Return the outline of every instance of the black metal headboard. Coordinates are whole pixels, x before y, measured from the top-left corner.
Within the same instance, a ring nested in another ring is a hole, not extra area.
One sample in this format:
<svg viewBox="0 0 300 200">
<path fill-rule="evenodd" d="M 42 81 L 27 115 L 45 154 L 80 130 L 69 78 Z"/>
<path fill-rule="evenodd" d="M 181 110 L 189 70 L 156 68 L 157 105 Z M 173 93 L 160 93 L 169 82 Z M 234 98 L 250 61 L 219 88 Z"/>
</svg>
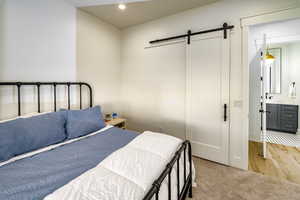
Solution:
<svg viewBox="0 0 300 200">
<path fill-rule="evenodd" d="M 21 87 L 24 86 L 36 86 L 37 88 L 38 111 L 40 114 L 41 110 L 40 91 L 40 87 L 43 86 L 53 86 L 54 99 L 54 110 L 56 113 L 57 109 L 57 100 L 56 95 L 57 91 L 56 86 L 60 85 L 64 85 L 67 86 L 68 92 L 68 108 L 70 111 L 71 105 L 71 100 L 70 89 L 71 85 L 77 85 L 79 86 L 80 104 L 80 109 L 82 109 L 82 86 L 86 86 L 89 90 L 89 102 L 91 108 L 93 105 L 92 96 L 93 96 L 92 92 L 92 88 L 88 83 L 80 82 L 0 82 L 0 86 L 15 86 L 17 87 L 18 105 L 18 115 L 21 116 Z"/>
</svg>

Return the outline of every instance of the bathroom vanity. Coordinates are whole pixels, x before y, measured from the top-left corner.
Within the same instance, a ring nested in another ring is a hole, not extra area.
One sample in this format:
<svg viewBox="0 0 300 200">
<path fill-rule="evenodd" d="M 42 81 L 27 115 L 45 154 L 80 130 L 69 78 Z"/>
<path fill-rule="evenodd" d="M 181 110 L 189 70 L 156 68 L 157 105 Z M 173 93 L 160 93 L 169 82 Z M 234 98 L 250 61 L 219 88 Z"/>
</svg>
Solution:
<svg viewBox="0 0 300 200">
<path fill-rule="evenodd" d="M 299 106 L 297 105 L 277 104 L 266 103 L 267 117 L 267 130 L 277 131 L 296 134 L 298 129 L 298 114 Z"/>
</svg>

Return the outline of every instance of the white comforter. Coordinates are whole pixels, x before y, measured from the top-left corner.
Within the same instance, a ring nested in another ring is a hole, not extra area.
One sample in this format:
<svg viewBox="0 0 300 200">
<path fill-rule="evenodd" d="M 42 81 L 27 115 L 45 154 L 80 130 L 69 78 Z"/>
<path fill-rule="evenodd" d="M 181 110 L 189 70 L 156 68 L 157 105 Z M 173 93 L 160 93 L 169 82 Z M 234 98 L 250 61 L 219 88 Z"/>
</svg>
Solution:
<svg viewBox="0 0 300 200">
<path fill-rule="evenodd" d="M 182 140 L 166 135 L 150 132 L 145 132 L 137 137 L 127 145 L 109 156 L 96 167 L 88 171 L 61 188 L 46 197 L 45 200 L 142 200 L 145 195 L 152 186 L 152 184 L 156 178 L 160 175 L 182 142 Z M 172 172 L 172 199 L 177 199 L 177 188 L 176 163 Z M 163 183 L 159 195 L 161 200 L 167 199 L 168 192 L 167 188 L 168 182 L 167 177 Z M 183 186 L 183 154 L 180 161 L 180 176 L 181 189 Z M 189 165 L 187 160 L 187 176 L 189 171 Z M 195 173 L 193 169 L 193 178 Z"/>
</svg>

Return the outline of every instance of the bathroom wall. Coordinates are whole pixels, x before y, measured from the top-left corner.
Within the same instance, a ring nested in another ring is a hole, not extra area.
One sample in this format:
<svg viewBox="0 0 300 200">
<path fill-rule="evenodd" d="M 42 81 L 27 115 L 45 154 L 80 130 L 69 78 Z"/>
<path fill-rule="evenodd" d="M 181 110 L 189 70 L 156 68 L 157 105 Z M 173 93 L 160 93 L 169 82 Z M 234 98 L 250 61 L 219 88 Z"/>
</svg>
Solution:
<svg viewBox="0 0 300 200">
<path fill-rule="evenodd" d="M 272 99 L 268 100 L 268 104 L 269 103 L 294 104 L 299 105 L 300 101 L 299 97 L 294 98 L 290 98 L 289 92 L 289 88 L 291 83 L 294 82 L 296 83 L 296 89 L 300 89 L 299 87 L 297 87 L 300 82 L 300 59 L 299 55 L 300 51 L 300 41 L 295 41 L 288 43 L 270 44 L 270 48 L 281 48 L 282 50 L 282 57 L 281 78 L 281 93 L 279 94 L 271 94 L 272 98 Z"/>
</svg>

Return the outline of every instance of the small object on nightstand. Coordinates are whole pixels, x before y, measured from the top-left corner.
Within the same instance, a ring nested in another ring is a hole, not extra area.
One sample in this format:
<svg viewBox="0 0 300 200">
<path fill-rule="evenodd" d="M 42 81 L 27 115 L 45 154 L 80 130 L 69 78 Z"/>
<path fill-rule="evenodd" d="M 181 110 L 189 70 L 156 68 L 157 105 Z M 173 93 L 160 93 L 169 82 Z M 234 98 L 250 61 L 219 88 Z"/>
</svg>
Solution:
<svg viewBox="0 0 300 200">
<path fill-rule="evenodd" d="M 112 118 L 115 119 L 119 116 L 118 115 L 117 113 L 112 113 Z"/>
<path fill-rule="evenodd" d="M 120 118 L 114 118 L 116 119 L 112 119 L 106 122 L 106 124 L 114 126 L 122 129 L 126 129 L 126 119 Z"/>
<path fill-rule="evenodd" d="M 110 121 L 112 118 L 111 114 L 105 114 L 105 122 Z"/>
</svg>

